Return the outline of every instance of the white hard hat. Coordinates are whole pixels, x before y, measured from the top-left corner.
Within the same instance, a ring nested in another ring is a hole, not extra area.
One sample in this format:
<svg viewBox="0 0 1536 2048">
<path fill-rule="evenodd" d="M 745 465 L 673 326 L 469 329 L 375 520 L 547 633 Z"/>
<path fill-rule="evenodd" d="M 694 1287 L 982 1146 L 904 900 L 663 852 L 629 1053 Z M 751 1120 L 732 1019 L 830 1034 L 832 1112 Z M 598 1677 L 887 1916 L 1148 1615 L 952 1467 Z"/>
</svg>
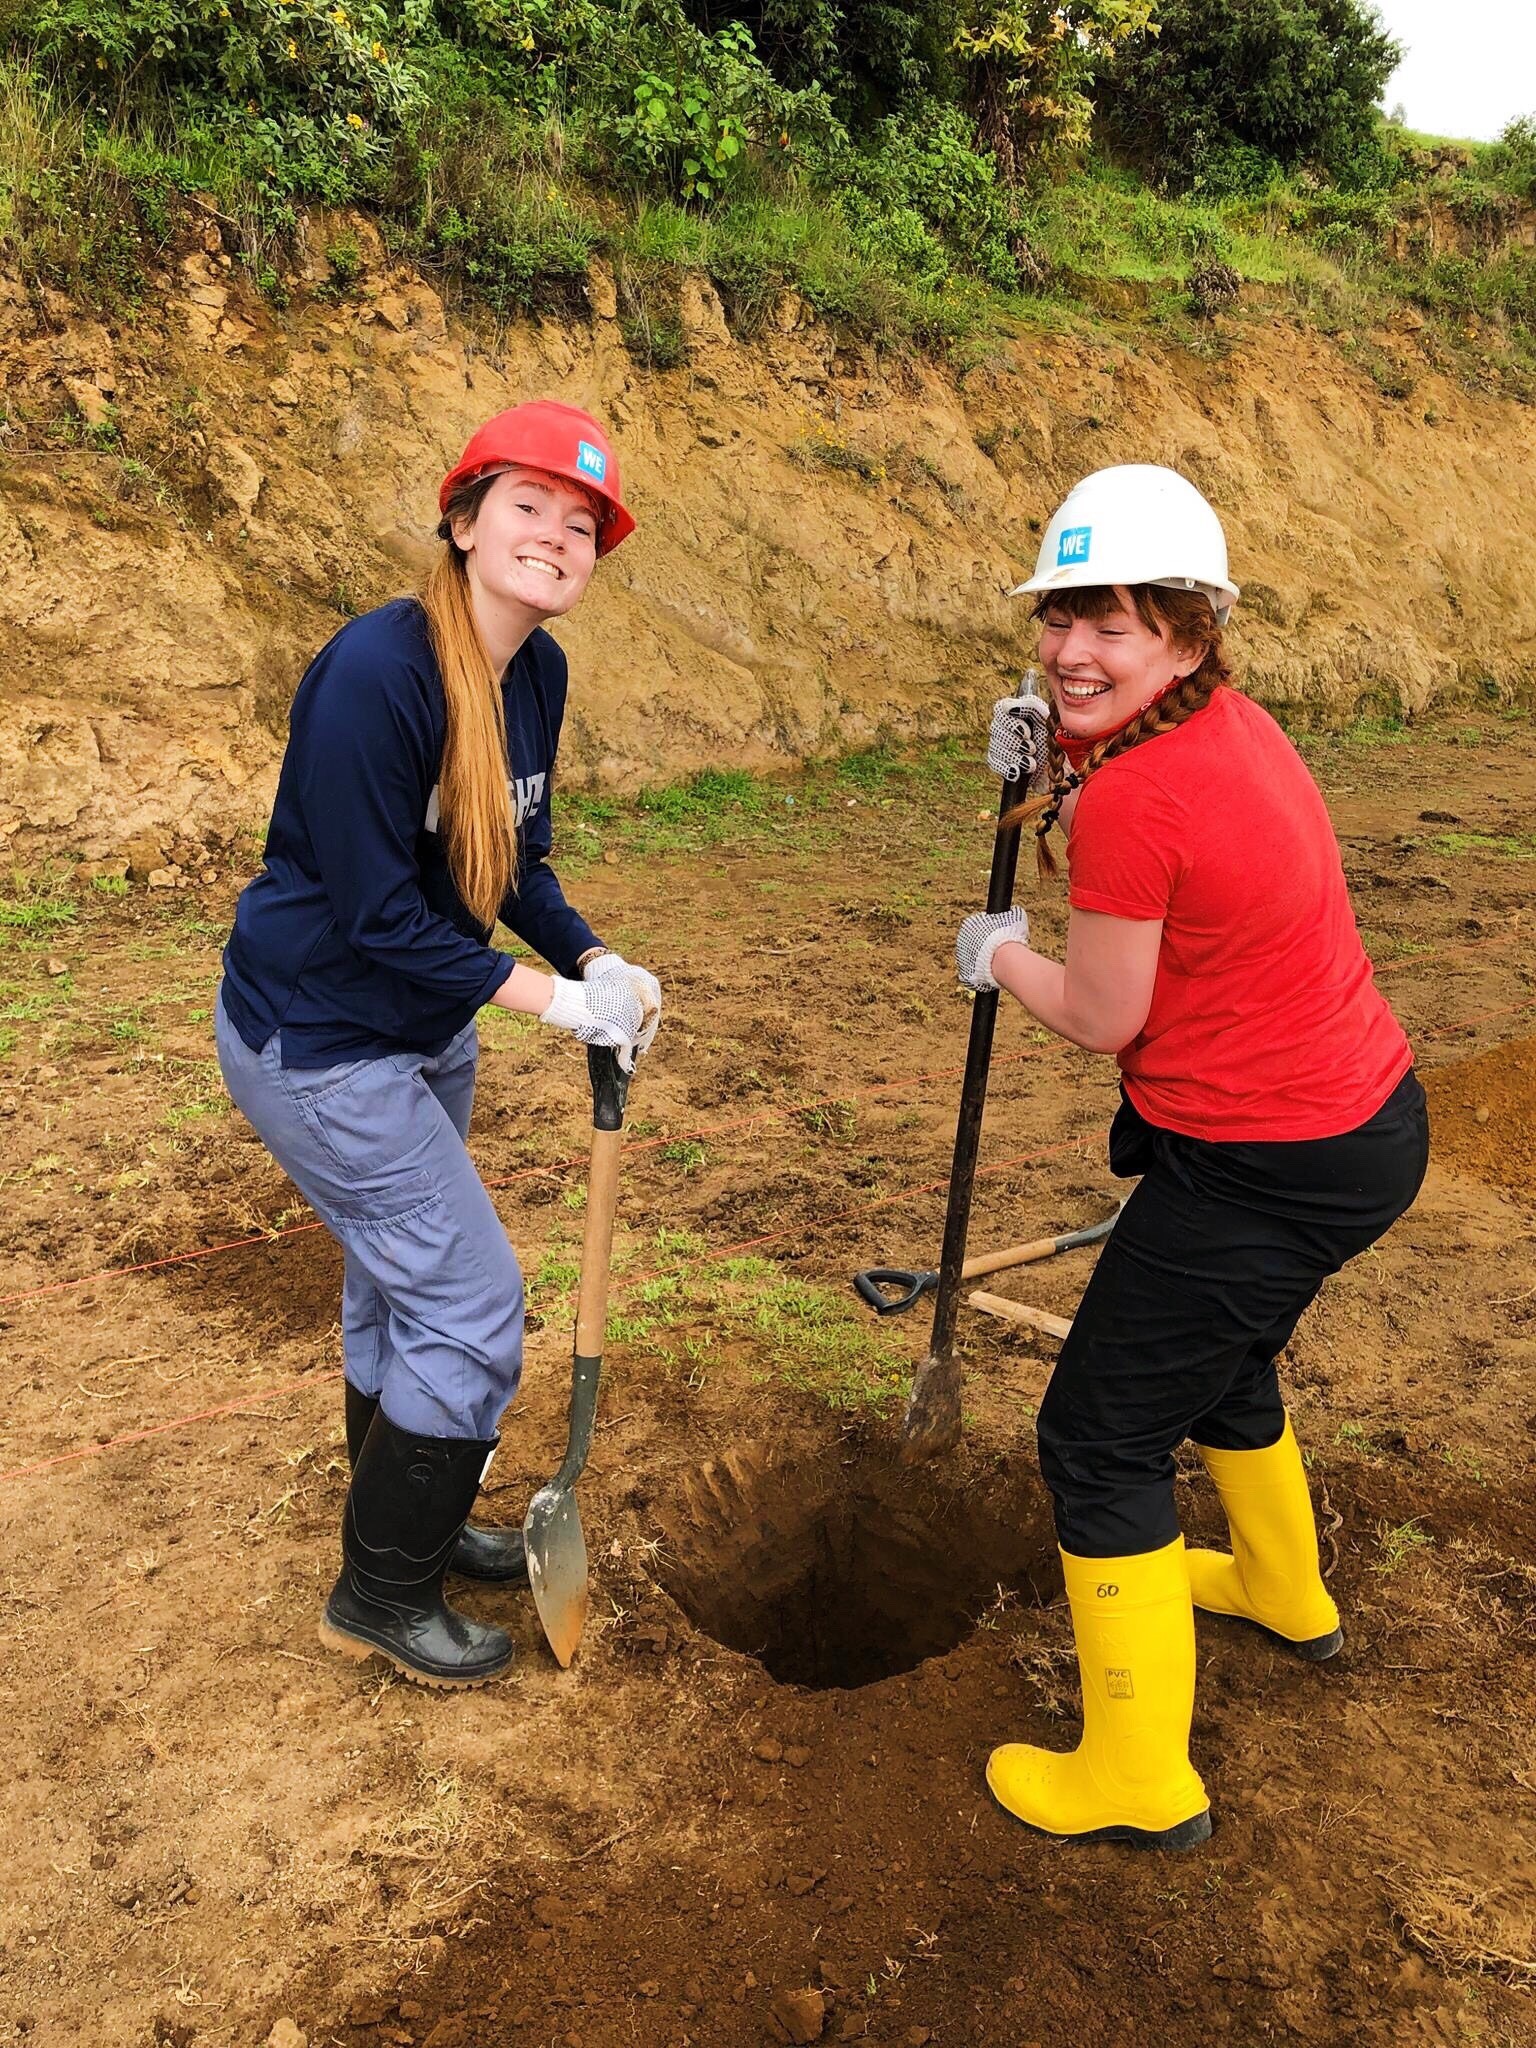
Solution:
<svg viewBox="0 0 1536 2048">
<path fill-rule="evenodd" d="M 1200 591 L 1210 599 L 1219 625 L 1224 626 L 1240 591 L 1230 580 L 1225 536 L 1216 512 L 1197 488 L 1176 471 L 1156 465 L 1121 465 L 1097 471 L 1078 483 L 1055 513 L 1044 534 L 1034 574 L 1008 594 L 1038 593 L 1077 587 L 1150 584 L 1168 588 Z"/>
</svg>

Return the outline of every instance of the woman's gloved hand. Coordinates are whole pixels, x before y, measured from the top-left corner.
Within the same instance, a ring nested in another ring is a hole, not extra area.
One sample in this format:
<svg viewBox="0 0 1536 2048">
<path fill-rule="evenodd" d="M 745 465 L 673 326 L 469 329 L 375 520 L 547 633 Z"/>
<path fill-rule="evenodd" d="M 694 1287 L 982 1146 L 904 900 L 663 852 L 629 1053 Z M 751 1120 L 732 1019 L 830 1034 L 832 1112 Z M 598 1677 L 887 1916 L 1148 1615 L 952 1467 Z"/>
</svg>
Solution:
<svg viewBox="0 0 1536 2048">
<path fill-rule="evenodd" d="M 654 1033 L 641 1000 L 626 977 L 611 975 L 577 981 L 556 975 L 553 979 L 553 995 L 547 1007 L 540 1013 L 540 1021 L 569 1031 L 583 1044 L 602 1046 L 616 1051 L 624 1072 L 633 1072 L 635 1053 L 644 1050 Z"/>
<path fill-rule="evenodd" d="M 957 969 L 960 981 L 979 993 L 994 991 L 999 987 L 991 972 L 993 955 L 999 946 L 1011 943 L 1028 944 L 1029 927 L 1026 911 L 1016 906 L 1001 913 L 977 913 L 967 918 L 960 927 L 956 944 Z"/>
<path fill-rule="evenodd" d="M 989 733 L 988 764 L 993 773 L 1029 792 L 1038 788 L 1048 779 L 1045 774 L 1052 712 L 1049 703 L 1038 694 L 1034 670 L 1030 671 L 1018 695 L 998 700 L 994 705 Z"/>
<path fill-rule="evenodd" d="M 605 950 L 590 959 L 583 970 L 583 981 L 590 983 L 606 978 L 617 979 L 622 976 L 640 1000 L 646 1021 L 635 1047 L 637 1054 L 648 1052 L 654 1040 L 662 1016 L 662 994 L 659 980 L 648 971 L 629 962 L 615 952 Z"/>
</svg>

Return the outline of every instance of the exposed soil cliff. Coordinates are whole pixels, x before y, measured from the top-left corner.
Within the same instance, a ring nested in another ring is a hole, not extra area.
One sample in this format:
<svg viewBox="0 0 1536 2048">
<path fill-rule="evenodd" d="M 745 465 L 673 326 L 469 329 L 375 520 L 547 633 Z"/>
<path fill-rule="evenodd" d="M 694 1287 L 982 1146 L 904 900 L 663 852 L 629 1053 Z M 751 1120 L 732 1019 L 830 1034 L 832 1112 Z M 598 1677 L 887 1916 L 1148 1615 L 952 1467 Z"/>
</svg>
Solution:
<svg viewBox="0 0 1536 2048">
<path fill-rule="evenodd" d="M 979 728 L 981 708 L 1026 657 L 1025 619 L 1002 592 L 1033 557 L 1037 525 L 1078 475 L 1113 460 L 1165 460 L 1192 475 L 1223 510 L 1245 596 L 1234 641 L 1251 689 L 1329 718 L 1390 704 L 1416 712 L 1459 695 L 1528 693 L 1536 667 L 1536 411 L 1468 394 L 1416 363 L 1412 316 L 1386 341 L 1417 374 L 1410 400 L 1391 400 L 1323 338 L 1249 309 L 1214 324 L 1208 353 L 1176 351 L 1135 330 L 1020 335 L 964 374 L 843 346 L 791 299 L 766 341 L 736 342 L 708 285 L 684 286 L 687 365 L 641 372 L 623 344 L 610 284 L 596 276 L 587 319 L 518 327 L 493 339 L 447 317 L 437 295 L 363 234 L 363 273 L 343 298 L 314 256 L 284 313 L 250 293 L 209 227 L 205 246 L 181 253 L 133 322 L 107 326 L 59 298 L 0 283 L 7 412 L 0 438 L 0 847 L 22 861 L 64 845 L 93 860 L 141 843 L 209 845 L 263 817 L 291 693 L 308 655 L 350 613 L 411 584 L 430 555 L 436 481 L 473 426 L 496 408 L 540 392 L 589 403 L 614 425 L 641 531 L 607 564 L 568 630 L 574 689 L 562 769 L 571 780 L 634 787 L 714 762 L 761 767 L 872 741 Z"/>
</svg>

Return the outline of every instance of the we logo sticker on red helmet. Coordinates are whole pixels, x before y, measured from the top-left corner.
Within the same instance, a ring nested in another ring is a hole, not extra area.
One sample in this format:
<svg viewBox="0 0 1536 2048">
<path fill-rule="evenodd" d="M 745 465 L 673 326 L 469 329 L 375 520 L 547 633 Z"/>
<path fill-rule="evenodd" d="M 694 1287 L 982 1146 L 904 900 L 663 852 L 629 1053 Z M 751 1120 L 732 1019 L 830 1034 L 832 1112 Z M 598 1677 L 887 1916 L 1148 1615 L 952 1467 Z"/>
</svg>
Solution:
<svg viewBox="0 0 1536 2048">
<path fill-rule="evenodd" d="M 608 460 L 601 450 L 585 439 L 578 441 L 577 468 L 601 484 L 605 479 Z"/>
</svg>

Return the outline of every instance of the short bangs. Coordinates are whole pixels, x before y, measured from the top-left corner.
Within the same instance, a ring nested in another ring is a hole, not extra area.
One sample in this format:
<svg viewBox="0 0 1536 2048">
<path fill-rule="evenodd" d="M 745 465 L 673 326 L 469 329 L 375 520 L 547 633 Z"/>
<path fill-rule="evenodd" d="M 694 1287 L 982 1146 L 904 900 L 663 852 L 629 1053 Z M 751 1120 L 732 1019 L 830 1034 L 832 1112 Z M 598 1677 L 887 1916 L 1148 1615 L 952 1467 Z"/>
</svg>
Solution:
<svg viewBox="0 0 1536 2048">
<path fill-rule="evenodd" d="M 1220 637 L 1213 607 L 1204 593 L 1149 584 L 1126 586 L 1136 615 L 1148 630 L 1160 634 L 1169 633 L 1180 639 Z M 1041 623 L 1048 611 L 1065 612 L 1070 618 L 1099 622 L 1120 612 L 1122 608 L 1116 586 L 1074 586 L 1037 594 L 1030 616 Z"/>
</svg>

